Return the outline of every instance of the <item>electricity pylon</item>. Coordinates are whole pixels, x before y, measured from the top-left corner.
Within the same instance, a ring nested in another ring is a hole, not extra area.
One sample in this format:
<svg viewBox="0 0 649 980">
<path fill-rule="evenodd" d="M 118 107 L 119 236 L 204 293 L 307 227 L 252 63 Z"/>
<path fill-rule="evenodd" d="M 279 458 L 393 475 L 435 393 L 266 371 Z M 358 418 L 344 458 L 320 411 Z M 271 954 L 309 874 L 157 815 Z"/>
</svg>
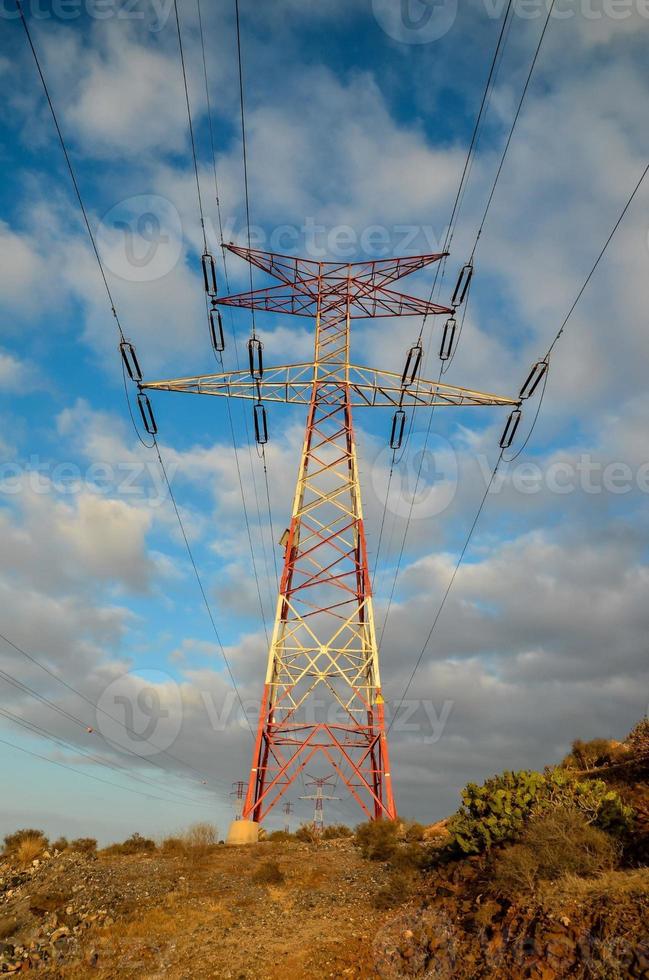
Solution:
<svg viewBox="0 0 649 980">
<path fill-rule="evenodd" d="M 283 805 L 283 810 L 286 816 L 285 832 L 288 834 L 290 831 L 290 825 L 289 820 L 295 804 L 291 801 L 285 801 Z"/>
<path fill-rule="evenodd" d="M 438 254 L 352 263 L 320 262 L 229 245 L 227 249 L 280 280 L 280 285 L 214 300 L 220 305 L 315 317 L 315 350 L 312 362 L 265 368 L 251 356 L 251 371 L 238 371 L 146 383 L 143 388 L 252 399 L 263 414 L 262 442 L 266 431 L 263 401 L 308 404 L 307 425 L 288 532 L 283 538 L 284 560 L 243 819 L 259 824 L 315 756 L 324 756 L 369 819 L 396 817 L 388 750 L 352 416 L 352 408 L 387 406 L 399 410 L 428 406 L 514 406 L 513 399 L 420 379 L 420 354 L 402 374 L 350 364 L 350 329 L 352 319 L 453 313 L 450 308 L 396 292 L 389 287 L 397 280 L 443 258 Z"/>
<path fill-rule="evenodd" d="M 240 780 L 232 783 L 233 789 L 229 796 L 234 799 L 233 801 L 235 808 L 235 820 L 239 821 L 242 817 L 242 812 L 244 796 L 246 785 L 244 781 Z"/>
<path fill-rule="evenodd" d="M 311 786 L 315 787 L 315 792 L 309 795 L 300 796 L 300 800 L 314 801 L 314 814 L 313 825 L 314 833 L 318 836 L 322 836 L 324 828 L 324 800 L 328 801 L 339 800 L 340 798 L 332 795 L 324 796 L 324 788 L 332 788 L 329 780 L 334 778 L 333 773 L 326 777 L 315 777 L 305 774 L 310 778 L 305 782 L 305 786 Z"/>
</svg>

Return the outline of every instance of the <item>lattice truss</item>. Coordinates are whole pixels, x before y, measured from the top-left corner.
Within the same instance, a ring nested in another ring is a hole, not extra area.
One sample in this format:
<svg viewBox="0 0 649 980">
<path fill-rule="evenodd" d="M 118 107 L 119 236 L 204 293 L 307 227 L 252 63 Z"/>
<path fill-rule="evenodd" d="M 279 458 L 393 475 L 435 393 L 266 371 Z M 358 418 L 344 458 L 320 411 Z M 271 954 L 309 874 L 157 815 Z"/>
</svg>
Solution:
<svg viewBox="0 0 649 980">
<path fill-rule="evenodd" d="M 389 284 L 442 258 L 439 254 L 347 264 L 300 259 L 228 245 L 228 249 L 281 281 L 281 285 L 222 298 L 219 304 L 315 317 L 315 353 L 313 362 L 265 369 L 261 379 L 254 380 L 245 372 L 233 372 L 146 383 L 144 388 L 308 404 L 307 425 L 288 534 L 284 538 L 284 562 L 243 818 L 261 822 L 315 755 L 324 757 L 369 819 L 396 817 L 388 750 L 352 416 L 353 406 L 514 405 L 513 399 L 418 379 L 404 390 L 401 375 L 349 364 L 351 319 L 368 317 L 450 313 L 451 309 L 391 290 Z"/>
</svg>

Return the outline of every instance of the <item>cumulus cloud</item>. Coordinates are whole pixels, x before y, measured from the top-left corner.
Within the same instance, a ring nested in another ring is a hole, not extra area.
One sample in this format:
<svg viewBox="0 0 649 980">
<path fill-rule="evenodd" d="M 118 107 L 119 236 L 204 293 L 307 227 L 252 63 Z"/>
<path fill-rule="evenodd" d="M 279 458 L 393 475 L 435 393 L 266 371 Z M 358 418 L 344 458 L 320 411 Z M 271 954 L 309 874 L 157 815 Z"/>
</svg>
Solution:
<svg viewBox="0 0 649 980">
<path fill-rule="evenodd" d="M 553 493 L 545 477 L 557 463 L 575 468 L 584 452 L 603 465 L 624 461 L 636 474 L 645 461 L 647 249 L 642 195 L 620 230 L 554 358 L 544 409 L 531 448 L 542 477 L 539 493 L 521 493 L 511 469 L 489 503 L 415 682 L 414 729 L 396 722 L 390 734 L 400 811 L 426 819 L 450 812 L 462 784 L 508 766 L 538 765 L 560 758 L 573 736 L 622 735 L 647 706 L 645 493 Z M 0 598 L 8 633 L 77 683 L 92 702 L 117 680 L 135 696 L 139 684 L 123 672 L 152 666 L 170 675 L 154 684 L 164 710 L 181 697 L 183 719 L 172 751 L 211 775 L 222 799 L 249 764 L 250 738 L 201 603 L 156 459 L 144 454 L 101 386 L 84 402 L 58 394 L 56 428 L 47 438 L 84 467 L 101 464 L 132 481 L 133 497 L 95 471 L 69 495 L 54 487 L 5 500 L 0 516 Z M 389 70 L 350 69 L 300 51 L 300 27 L 367 16 L 363 5 L 306 5 L 287 0 L 259 11 L 246 53 L 252 217 L 262 228 L 260 247 L 278 240 L 291 253 L 311 242 L 330 250 L 345 242 L 325 232 L 338 225 L 362 254 L 364 230 L 381 224 L 395 250 L 431 250 L 445 229 L 481 84 L 470 58 L 485 58 L 483 4 L 466 5 L 448 39 L 422 53 L 390 43 Z M 513 392 L 555 331 L 643 165 L 647 142 L 636 118 L 647 88 L 631 31 L 632 19 L 553 23 L 478 253 L 474 288 L 460 349 L 447 380 L 505 394 Z M 155 39 L 129 24 L 95 25 L 82 46 L 80 32 L 43 22 L 41 39 L 63 121 L 76 153 L 115 298 L 148 376 L 220 370 L 209 354 L 198 255 L 202 245 L 193 172 L 189 164 L 185 107 L 173 30 Z M 255 721 L 267 651 L 241 501 L 241 477 L 264 607 L 273 610 L 275 582 L 262 471 L 244 433 L 249 406 L 233 405 L 234 448 L 224 404 L 169 395 L 154 400 L 163 424 L 162 451 L 252 726 Z M 90 249 L 48 169 L 46 195 L 35 178 L 15 215 L 0 227 L 3 334 L 13 337 L 47 308 L 57 343 L 82 338 L 107 386 L 119 381 L 114 325 Z M 424 641 L 481 494 L 503 418 L 466 411 L 435 414 L 433 428 L 449 440 L 437 463 L 456 457 L 459 484 L 446 510 L 424 511 L 448 486 L 435 472 L 424 472 L 423 511 L 413 523 L 382 649 L 382 673 L 391 713 Z M 516 20 L 471 177 L 440 296 L 444 298 L 470 248 L 535 40 L 533 29 Z M 243 237 L 243 191 L 231 23 L 219 23 L 211 62 L 217 124 L 217 170 L 228 236 Z M 125 275 L 124 249 L 134 225 L 106 224 L 115 204 L 142 194 L 163 196 L 179 217 L 160 226 L 177 253 L 173 266 L 157 279 Z M 267 458 L 276 537 L 288 519 L 304 417 L 273 405 Z M 389 469 L 384 428 L 358 415 L 358 433 L 370 547 L 374 557 Z M 354 360 L 399 371 L 420 323 L 409 319 L 354 325 Z M 311 325 L 258 318 L 269 361 L 298 361 L 311 356 Z M 53 346 L 15 350 L 2 340 L 0 390 L 29 385 L 52 360 Z M 93 709 L 35 667 L 2 648 L 0 662 L 94 726 Z M 385 614 L 406 515 L 388 510 L 376 599 L 379 628 Z M 196 132 L 207 135 L 195 21 L 183 10 Z M 63 719 L 14 689 L 2 691 L 7 703 L 84 744 Z M 447 105 L 432 94 L 454 73 L 461 91 L 463 125 L 435 130 Z M 211 172 L 202 143 L 199 172 L 212 248 L 218 247 Z M 230 287 L 248 289 L 246 264 L 230 260 Z M 404 290 L 427 296 L 431 270 L 403 283 Z M 414 472 L 408 454 L 392 490 L 403 495 Z M 424 336 L 432 352 L 425 371 L 434 376 L 439 324 Z M 282 69 L 266 42 L 268 30 L 282 32 Z M 249 333 L 249 314 L 233 319 L 239 339 Z M 19 424 L 9 421 L 13 440 L 29 447 Z M 141 773 L 147 766 L 102 743 Z M 466 47 L 456 43 L 461 27 L 472 30 Z M 351 821 L 357 814 L 345 802 L 337 812 Z M 230 344 L 224 362 L 233 369 L 237 360 Z M 398 226 L 416 229 L 406 244 Z"/>
</svg>

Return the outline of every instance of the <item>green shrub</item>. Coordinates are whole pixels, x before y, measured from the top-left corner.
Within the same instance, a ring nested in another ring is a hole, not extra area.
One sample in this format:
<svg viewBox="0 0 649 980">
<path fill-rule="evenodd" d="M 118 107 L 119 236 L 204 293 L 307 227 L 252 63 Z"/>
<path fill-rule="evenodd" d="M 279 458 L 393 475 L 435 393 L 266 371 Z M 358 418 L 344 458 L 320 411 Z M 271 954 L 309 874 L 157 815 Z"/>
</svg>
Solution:
<svg viewBox="0 0 649 980">
<path fill-rule="evenodd" d="M 588 821 L 611 833 L 622 833 L 629 829 L 632 813 L 631 808 L 624 805 L 616 792 L 610 789 L 600 780 L 577 780 L 568 770 L 554 769 L 543 774 L 531 771 L 507 772 L 486 781 L 482 786 L 470 782 L 462 793 L 463 807 L 449 820 L 448 829 L 455 848 L 466 854 L 480 853 L 495 844 L 506 842 L 518 838 L 530 817 L 562 807 L 578 809 Z"/>
<path fill-rule="evenodd" d="M 399 830 L 399 821 L 378 820 L 361 824 L 356 828 L 355 837 L 355 842 L 360 849 L 363 857 L 370 860 L 383 861 L 391 859 L 399 848 L 398 836 Z"/>
<path fill-rule="evenodd" d="M 22 844 L 27 841 L 39 846 L 42 852 L 48 847 L 48 840 L 43 831 L 36 829 L 22 829 L 5 836 L 3 852 L 5 856 L 9 856 L 17 853 Z"/>
<path fill-rule="evenodd" d="M 282 884 L 285 880 L 284 875 L 276 861 L 269 860 L 263 862 L 255 872 L 252 877 L 255 882 L 261 884 L 273 884 L 277 885 Z"/>
<path fill-rule="evenodd" d="M 591 876 L 611 869 L 615 866 L 619 851 L 611 837 L 588 822 L 587 818 L 576 809 L 561 809 L 532 817 L 522 832 L 520 843 L 504 848 L 494 860 L 491 878 L 491 887 L 497 892 L 511 898 L 523 892 L 532 892 L 540 881 L 554 881 L 566 874 L 581 876 Z"/>
<path fill-rule="evenodd" d="M 354 836 L 354 830 L 343 824 L 339 824 L 335 825 L 331 825 L 324 828 L 322 835 L 322 839 L 328 840 L 349 838 Z"/>
</svg>

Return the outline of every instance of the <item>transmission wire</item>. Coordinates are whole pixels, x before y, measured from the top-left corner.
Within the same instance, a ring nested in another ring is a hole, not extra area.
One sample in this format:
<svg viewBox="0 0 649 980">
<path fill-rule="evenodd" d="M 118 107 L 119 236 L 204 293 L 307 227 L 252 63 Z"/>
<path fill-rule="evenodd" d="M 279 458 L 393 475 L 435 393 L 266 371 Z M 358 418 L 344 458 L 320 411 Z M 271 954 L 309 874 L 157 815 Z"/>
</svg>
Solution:
<svg viewBox="0 0 649 980">
<path fill-rule="evenodd" d="M 87 215 L 77 180 L 42 69 L 20 2 L 16 0 L 21 20 L 38 72 L 75 190 L 79 202 L 98 266 L 106 289 L 112 312 L 117 324 L 121 341 L 125 338 L 107 281 L 103 265 Z M 243 704 L 221 641 L 215 623 L 191 550 L 180 515 L 160 453 L 157 441 L 154 436 L 154 444 L 189 556 L 211 621 L 229 674 L 231 678 L 239 701 L 243 710 Z M 182 45 L 176 0 L 174 0 L 185 83 L 185 87 L 187 92 Z M 127 399 L 131 418 L 135 426 L 130 406 L 130 400 Z M 189 115 L 189 102 L 187 97 L 187 103 Z M 201 221 L 202 219 L 202 200 L 201 202 Z M 194 146 L 192 129 L 192 146 Z M 200 186 L 198 188 L 200 201 Z"/>
<path fill-rule="evenodd" d="M 489 483 L 483 496 L 467 537 L 424 644 L 413 669 L 401 699 L 404 700 L 425 654 L 453 584 L 465 555 L 501 463 L 504 459 L 504 452 L 502 449 L 491 475 Z M 649 171 L 649 164 L 647 164 L 605 242 L 588 274 L 579 290 L 575 299 L 557 332 L 545 357 L 548 358 L 562 335 L 578 303 L 583 295 L 608 247 Z M 540 410 L 540 403 L 534 421 L 533 429 Z M 526 446 L 532 433 L 530 432 L 525 441 Z M 388 733 L 394 722 L 393 717 Z"/>
</svg>

